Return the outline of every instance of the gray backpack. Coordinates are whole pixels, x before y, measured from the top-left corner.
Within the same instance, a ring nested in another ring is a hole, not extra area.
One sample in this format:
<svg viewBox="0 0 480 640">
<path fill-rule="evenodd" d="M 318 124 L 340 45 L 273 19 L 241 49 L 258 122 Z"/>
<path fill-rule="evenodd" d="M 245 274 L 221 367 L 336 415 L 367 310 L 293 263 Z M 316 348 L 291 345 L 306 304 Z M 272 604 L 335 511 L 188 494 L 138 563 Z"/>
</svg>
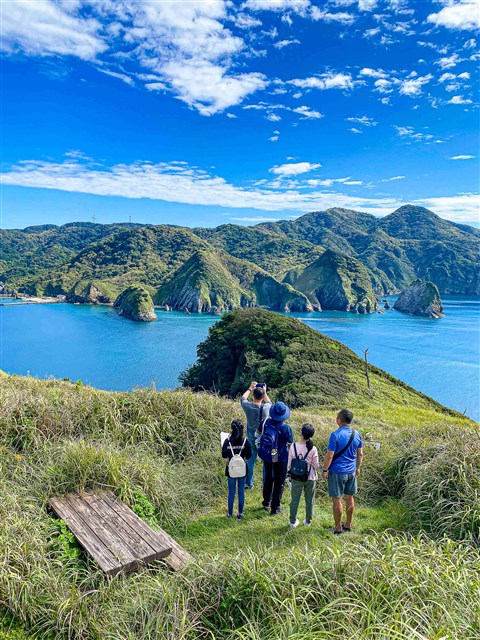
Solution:
<svg viewBox="0 0 480 640">
<path fill-rule="evenodd" d="M 246 442 L 246 438 L 244 440 L 239 453 L 235 454 L 229 439 L 229 445 L 232 455 L 228 465 L 228 472 L 230 478 L 242 478 L 246 476 L 246 463 L 244 459 L 241 455 Z"/>
</svg>

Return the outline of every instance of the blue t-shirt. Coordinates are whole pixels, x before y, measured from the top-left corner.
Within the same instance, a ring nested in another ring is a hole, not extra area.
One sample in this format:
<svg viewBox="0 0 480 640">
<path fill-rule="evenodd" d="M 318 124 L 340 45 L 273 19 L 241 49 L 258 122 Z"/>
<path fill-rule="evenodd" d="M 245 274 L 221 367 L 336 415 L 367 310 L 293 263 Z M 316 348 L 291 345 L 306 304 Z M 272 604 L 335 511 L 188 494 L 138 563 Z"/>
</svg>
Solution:
<svg viewBox="0 0 480 640">
<path fill-rule="evenodd" d="M 287 443 L 293 443 L 293 433 L 291 427 L 286 423 L 282 423 L 274 421 L 269 418 L 267 422 L 272 423 L 277 429 L 278 462 L 287 462 L 288 458 L 288 454 Z"/>
<path fill-rule="evenodd" d="M 357 449 L 363 447 L 362 439 L 360 434 L 357 430 L 354 438 L 346 451 L 330 465 L 329 470 L 334 473 L 345 475 L 355 473 L 356 469 L 356 459 Z M 328 451 L 336 452 L 342 450 L 348 442 L 352 433 L 352 427 L 343 425 L 331 434 L 328 445 Z"/>
</svg>

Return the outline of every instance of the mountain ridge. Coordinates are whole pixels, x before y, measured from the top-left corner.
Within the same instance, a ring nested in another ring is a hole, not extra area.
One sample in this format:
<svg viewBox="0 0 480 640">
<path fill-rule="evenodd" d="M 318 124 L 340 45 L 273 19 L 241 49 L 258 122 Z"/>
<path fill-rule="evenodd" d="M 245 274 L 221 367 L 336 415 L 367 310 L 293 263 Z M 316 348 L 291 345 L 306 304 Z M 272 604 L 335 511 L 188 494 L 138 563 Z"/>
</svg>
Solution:
<svg viewBox="0 0 480 640">
<path fill-rule="evenodd" d="M 442 294 L 480 295 L 480 281 L 477 258 L 480 245 L 480 230 L 444 220 L 428 209 L 411 205 L 405 205 L 382 218 L 348 209 L 334 208 L 304 214 L 297 219 L 263 223 L 250 227 L 228 224 L 213 228 L 190 228 L 173 225 L 158 225 L 131 223 L 114 223 L 106 225 L 90 222 L 75 222 L 60 226 L 47 224 L 0 231 L 0 280 L 17 289 L 38 295 L 65 294 L 69 301 L 111 302 L 130 285 L 141 284 L 147 287 L 155 297 L 196 252 L 214 253 L 224 267 L 216 266 L 218 273 L 227 268 L 225 279 L 232 290 L 239 286 L 244 291 L 243 301 L 234 300 L 233 305 L 262 305 L 262 295 L 276 289 L 274 304 L 267 295 L 266 305 L 288 303 L 292 295 L 304 295 L 295 284 L 304 272 L 328 250 L 360 262 L 369 274 L 375 295 L 395 293 L 406 288 L 413 280 L 420 278 L 434 282 Z M 236 272 L 251 273 L 256 270 L 260 275 L 249 278 L 245 288 L 234 284 L 237 280 Z M 227 294 L 225 309 L 233 308 Z M 266 276 L 272 279 L 265 292 Z M 90 292 L 101 291 L 97 298 Z M 282 284 L 292 290 L 280 289 Z"/>
</svg>

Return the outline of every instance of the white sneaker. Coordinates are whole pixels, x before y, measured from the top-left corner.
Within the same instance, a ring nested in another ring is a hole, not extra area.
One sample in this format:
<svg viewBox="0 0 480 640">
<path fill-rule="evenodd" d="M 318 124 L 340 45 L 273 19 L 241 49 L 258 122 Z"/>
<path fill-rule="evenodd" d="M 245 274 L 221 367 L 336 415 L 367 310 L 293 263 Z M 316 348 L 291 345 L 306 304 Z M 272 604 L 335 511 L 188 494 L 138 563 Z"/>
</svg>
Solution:
<svg viewBox="0 0 480 640">
<path fill-rule="evenodd" d="M 294 528 L 298 527 L 299 523 L 299 521 L 300 520 L 296 519 L 295 523 L 291 523 L 289 524 L 290 528 Z"/>
<path fill-rule="evenodd" d="M 304 524 L 305 527 L 310 527 L 312 523 L 313 522 L 305 520 L 303 524 Z"/>
</svg>

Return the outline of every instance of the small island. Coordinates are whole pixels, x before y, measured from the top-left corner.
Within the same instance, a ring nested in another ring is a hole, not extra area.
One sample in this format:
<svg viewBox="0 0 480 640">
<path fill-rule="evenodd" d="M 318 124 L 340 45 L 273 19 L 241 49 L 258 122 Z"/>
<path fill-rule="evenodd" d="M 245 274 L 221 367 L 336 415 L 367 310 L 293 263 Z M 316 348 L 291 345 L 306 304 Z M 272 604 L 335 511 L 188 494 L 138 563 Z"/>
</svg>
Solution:
<svg viewBox="0 0 480 640">
<path fill-rule="evenodd" d="M 146 288 L 140 285 L 132 285 L 123 291 L 116 299 L 114 305 L 119 315 L 138 322 L 149 322 L 157 319 L 154 309 L 153 301 L 149 292 Z"/>
<path fill-rule="evenodd" d="M 432 318 L 439 318 L 444 316 L 442 304 L 438 288 L 433 282 L 418 279 L 411 283 L 409 287 L 402 292 L 394 304 L 393 308 L 398 311 L 404 313 Z"/>
</svg>

